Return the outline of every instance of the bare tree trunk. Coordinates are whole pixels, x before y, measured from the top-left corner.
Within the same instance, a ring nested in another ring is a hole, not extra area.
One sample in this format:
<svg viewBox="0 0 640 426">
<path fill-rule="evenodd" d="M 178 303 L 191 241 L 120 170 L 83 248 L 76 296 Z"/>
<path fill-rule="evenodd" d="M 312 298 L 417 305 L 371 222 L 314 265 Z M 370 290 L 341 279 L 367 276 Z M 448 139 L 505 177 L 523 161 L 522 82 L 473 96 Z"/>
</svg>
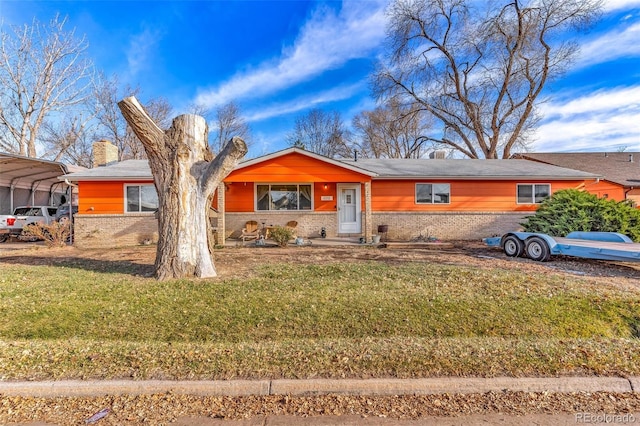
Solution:
<svg viewBox="0 0 640 426">
<path fill-rule="evenodd" d="M 212 277 L 217 276 L 208 243 L 208 202 L 220 182 L 231 172 L 237 161 L 248 152 L 244 140 L 233 137 L 214 160 L 207 142 L 208 129 L 204 118 L 196 115 L 182 115 L 175 118 L 170 128 L 165 132 L 153 121 L 134 97 L 129 97 L 118 103 L 124 117 L 143 144 L 148 157 L 159 199 L 159 239 L 155 266 L 157 279 L 179 278 L 191 276 L 202 277 Z"/>
</svg>

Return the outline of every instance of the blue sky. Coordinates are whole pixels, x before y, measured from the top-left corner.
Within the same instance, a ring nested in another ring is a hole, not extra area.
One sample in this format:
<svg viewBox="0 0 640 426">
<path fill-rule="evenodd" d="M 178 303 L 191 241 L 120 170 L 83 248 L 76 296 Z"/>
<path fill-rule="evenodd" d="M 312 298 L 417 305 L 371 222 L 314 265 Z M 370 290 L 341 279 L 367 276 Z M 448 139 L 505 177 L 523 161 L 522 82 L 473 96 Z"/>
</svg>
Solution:
<svg viewBox="0 0 640 426">
<path fill-rule="evenodd" d="M 34 16 L 45 22 L 58 13 L 68 17 L 67 30 L 75 27 L 78 35 L 85 34 L 90 46 L 90 55 L 98 68 L 108 75 L 117 74 L 121 84 L 141 87 L 141 100 L 163 95 L 174 107 L 176 115 L 186 111 L 187 106 L 196 102 L 212 107 L 234 100 L 239 104 L 252 129 L 253 140 L 249 158 L 287 147 L 286 136 L 293 128 L 295 118 L 314 107 L 340 111 L 346 123 L 361 110 L 374 109 L 375 103 L 370 94 L 368 76 L 382 48 L 385 37 L 385 0 L 303 1 L 292 0 L 260 1 L 151 0 L 147 1 L 109 0 L 66 1 L 44 0 L 0 0 L 0 14 L 5 25 L 30 23 Z M 550 99 L 541 106 L 543 119 L 530 150 L 539 152 L 582 151 L 640 151 L 640 0 L 606 0 L 604 17 L 596 28 L 580 38 L 581 57 L 564 77 L 548 86 L 544 95 Z"/>
</svg>

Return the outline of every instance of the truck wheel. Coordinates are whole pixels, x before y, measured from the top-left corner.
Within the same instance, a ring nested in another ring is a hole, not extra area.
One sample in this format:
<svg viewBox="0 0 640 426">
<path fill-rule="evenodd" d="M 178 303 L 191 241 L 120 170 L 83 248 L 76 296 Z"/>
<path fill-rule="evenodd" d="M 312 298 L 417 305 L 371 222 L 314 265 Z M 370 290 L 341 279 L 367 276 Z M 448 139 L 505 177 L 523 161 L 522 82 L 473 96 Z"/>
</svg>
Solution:
<svg viewBox="0 0 640 426">
<path fill-rule="evenodd" d="M 513 235 L 508 235 L 510 236 L 505 237 L 502 244 L 503 250 L 505 254 L 509 257 L 519 257 L 523 255 L 525 250 L 525 246 L 522 240 L 517 237 Z"/>
<path fill-rule="evenodd" d="M 544 262 L 549 260 L 551 256 L 550 249 L 547 243 L 542 238 L 533 236 L 526 240 L 526 250 L 527 256 L 533 260 L 537 261 Z"/>
<path fill-rule="evenodd" d="M 0 243 L 3 243 L 7 241 L 9 237 L 8 234 L 0 234 Z"/>
</svg>

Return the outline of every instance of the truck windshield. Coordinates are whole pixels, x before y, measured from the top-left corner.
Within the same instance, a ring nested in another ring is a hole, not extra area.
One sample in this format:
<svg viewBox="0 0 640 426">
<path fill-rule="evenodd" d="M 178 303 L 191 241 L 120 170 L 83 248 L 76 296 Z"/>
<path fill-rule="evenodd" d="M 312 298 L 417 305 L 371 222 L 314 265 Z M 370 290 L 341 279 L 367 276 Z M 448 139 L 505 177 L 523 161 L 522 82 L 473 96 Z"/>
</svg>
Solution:
<svg viewBox="0 0 640 426">
<path fill-rule="evenodd" d="M 40 216 L 41 214 L 40 208 L 23 207 L 21 208 L 16 208 L 14 212 L 14 215 L 25 216 Z"/>
</svg>

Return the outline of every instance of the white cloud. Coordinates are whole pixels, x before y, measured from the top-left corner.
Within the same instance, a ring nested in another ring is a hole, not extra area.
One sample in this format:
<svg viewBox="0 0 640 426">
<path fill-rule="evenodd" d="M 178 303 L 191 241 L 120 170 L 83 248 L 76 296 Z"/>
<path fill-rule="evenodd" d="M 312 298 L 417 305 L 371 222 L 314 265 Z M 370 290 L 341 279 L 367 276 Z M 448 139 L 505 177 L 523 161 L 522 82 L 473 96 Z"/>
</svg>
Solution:
<svg viewBox="0 0 640 426">
<path fill-rule="evenodd" d="M 618 28 L 607 33 L 582 45 L 579 58 L 575 65 L 578 68 L 605 62 L 620 58 L 640 56 L 640 27 L 640 23 L 635 23 L 622 29 Z"/>
<path fill-rule="evenodd" d="M 385 24 L 384 7 L 387 2 L 361 1 L 345 1 L 339 13 L 326 7 L 319 8 L 301 30 L 298 37 L 292 46 L 284 48 L 279 59 L 260 65 L 257 69 L 237 74 L 227 81 L 215 88 L 201 92 L 195 102 L 209 108 L 246 98 L 264 96 L 286 89 L 313 78 L 328 70 L 335 69 L 341 66 L 351 59 L 368 57 L 375 48 L 379 46 L 385 35 Z"/>
<path fill-rule="evenodd" d="M 135 76 L 146 68 L 150 62 L 153 51 L 161 36 L 160 32 L 151 30 L 147 28 L 140 33 L 131 37 L 126 53 L 128 67 L 127 71 L 130 76 Z"/>
<path fill-rule="evenodd" d="M 640 7 L 640 0 L 606 0 L 603 6 L 606 12 L 624 9 L 627 9 L 635 7 Z"/>
<path fill-rule="evenodd" d="M 626 147 L 630 150 L 640 150 L 640 86 L 633 86 L 601 90 L 588 95 L 573 99 L 566 102 L 553 102 L 541 105 L 541 112 L 546 117 L 543 123 L 538 129 L 533 147 L 533 151 L 544 152 L 571 151 L 594 151 L 615 150 L 622 147 Z"/>
<path fill-rule="evenodd" d="M 337 87 L 320 93 L 302 97 L 283 103 L 279 103 L 272 106 L 262 107 L 254 111 L 247 112 L 247 121 L 254 122 L 301 111 L 307 109 L 317 107 L 323 104 L 347 99 L 366 88 L 364 83 L 358 83 L 351 85 Z"/>
</svg>

